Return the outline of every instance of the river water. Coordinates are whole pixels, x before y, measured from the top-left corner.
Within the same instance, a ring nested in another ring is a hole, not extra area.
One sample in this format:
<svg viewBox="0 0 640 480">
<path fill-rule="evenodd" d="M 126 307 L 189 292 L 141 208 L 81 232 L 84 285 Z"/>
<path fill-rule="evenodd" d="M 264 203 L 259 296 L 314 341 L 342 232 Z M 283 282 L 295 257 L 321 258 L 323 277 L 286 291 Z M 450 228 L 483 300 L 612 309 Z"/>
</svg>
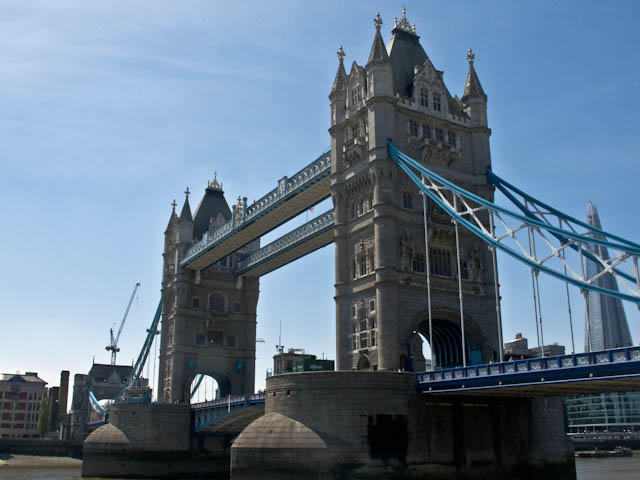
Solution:
<svg viewBox="0 0 640 480">
<path fill-rule="evenodd" d="M 623 457 L 592 459 L 576 458 L 577 480 L 638 480 L 640 476 L 640 451 L 634 457 Z M 80 468 L 14 467 L 5 466 L 0 466 L 0 480 L 82 480 Z"/>
</svg>

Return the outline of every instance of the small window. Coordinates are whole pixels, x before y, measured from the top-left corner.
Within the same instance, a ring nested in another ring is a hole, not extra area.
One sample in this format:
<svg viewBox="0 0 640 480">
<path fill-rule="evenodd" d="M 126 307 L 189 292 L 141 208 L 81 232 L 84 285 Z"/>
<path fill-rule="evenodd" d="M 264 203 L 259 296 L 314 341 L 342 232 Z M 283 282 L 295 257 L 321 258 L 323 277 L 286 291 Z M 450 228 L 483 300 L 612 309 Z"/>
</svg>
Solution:
<svg viewBox="0 0 640 480">
<path fill-rule="evenodd" d="M 451 253 L 449 250 L 437 248 L 429 248 L 430 262 L 430 273 L 432 274 L 451 277 L 452 275 L 451 262 Z"/>
<path fill-rule="evenodd" d="M 431 138 L 431 130 L 430 126 L 424 123 L 422 125 L 422 130 L 423 138 L 427 138 L 427 139 Z"/>
<path fill-rule="evenodd" d="M 412 268 L 414 272 L 423 273 L 425 272 L 425 258 L 423 254 L 421 253 L 417 253 L 413 256 L 412 267 Z"/>
<path fill-rule="evenodd" d="M 219 294 L 214 294 L 209 297 L 209 310 L 216 312 L 225 312 L 225 301 L 223 296 Z"/>
<path fill-rule="evenodd" d="M 456 145 L 456 137 L 454 132 L 450 131 L 448 131 L 448 142 L 450 146 L 455 147 Z"/>
<path fill-rule="evenodd" d="M 195 344 L 199 346 L 204 346 L 205 344 L 206 339 L 204 334 L 196 334 L 195 339 Z"/>
<path fill-rule="evenodd" d="M 234 311 L 235 313 L 239 313 L 241 310 L 241 306 L 239 302 L 235 302 L 234 305 Z"/>
<path fill-rule="evenodd" d="M 358 216 L 361 216 L 364 212 L 364 202 L 361 198 L 358 202 Z"/>
<path fill-rule="evenodd" d="M 360 136 L 360 132 L 359 123 L 357 123 L 351 127 L 352 132 L 352 136 L 355 138 L 357 138 Z"/>
<path fill-rule="evenodd" d="M 373 299 L 372 298 L 369 302 L 369 310 L 370 312 L 374 312 L 375 310 L 375 300 Z"/>
<path fill-rule="evenodd" d="M 371 347 L 377 346 L 376 345 L 376 333 L 377 332 L 373 331 L 371 333 Z M 374 365 L 374 370 L 378 369 L 376 368 L 378 367 Z"/>
<path fill-rule="evenodd" d="M 367 333 L 361 333 L 360 336 L 360 348 L 367 348 L 368 344 Z"/>
<path fill-rule="evenodd" d="M 414 208 L 412 195 L 408 192 L 403 192 L 402 195 L 402 202 L 403 208 L 413 210 Z"/>
<path fill-rule="evenodd" d="M 357 268 L 357 262 L 355 258 L 354 257 L 352 264 L 352 278 L 355 279 L 356 279 L 358 275 Z"/>
<path fill-rule="evenodd" d="M 468 263 L 466 260 L 462 260 L 461 263 L 461 278 L 467 280 L 469 279 L 469 274 Z"/>
<path fill-rule="evenodd" d="M 418 135 L 418 129 L 417 122 L 413 120 L 409 120 L 409 135 L 417 137 Z"/>
<path fill-rule="evenodd" d="M 428 89 L 424 87 L 420 89 L 420 102 L 421 106 L 426 107 L 428 107 Z"/>
<path fill-rule="evenodd" d="M 371 323 L 371 329 L 373 329 L 377 328 L 377 321 L 375 316 L 372 316 L 370 321 Z"/>
<path fill-rule="evenodd" d="M 199 309 L 200 307 L 200 297 L 193 297 L 192 300 L 192 308 L 195 309 Z"/>
<path fill-rule="evenodd" d="M 367 270 L 368 265 L 367 264 L 367 259 L 365 255 L 362 255 L 360 258 L 360 275 L 362 276 L 367 275 L 368 271 Z"/>
<path fill-rule="evenodd" d="M 353 335 L 352 338 L 352 350 L 357 350 L 357 335 Z"/>
<path fill-rule="evenodd" d="M 441 111 L 441 95 L 438 93 L 434 92 L 432 97 L 433 99 L 433 106 L 434 110 L 439 111 Z"/>
<path fill-rule="evenodd" d="M 356 318 L 357 316 L 357 309 L 356 305 L 352 305 L 351 308 L 351 314 L 352 318 Z"/>
<path fill-rule="evenodd" d="M 360 331 L 364 331 L 367 330 L 367 323 L 366 319 L 364 319 L 360 321 Z"/>
<path fill-rule="evenodd" d="M 444 140 L 444 133 L 442 129 L 437 127 L 435 129 L 436 139 L 439 141 L 443 142 Z"/>
</svg>

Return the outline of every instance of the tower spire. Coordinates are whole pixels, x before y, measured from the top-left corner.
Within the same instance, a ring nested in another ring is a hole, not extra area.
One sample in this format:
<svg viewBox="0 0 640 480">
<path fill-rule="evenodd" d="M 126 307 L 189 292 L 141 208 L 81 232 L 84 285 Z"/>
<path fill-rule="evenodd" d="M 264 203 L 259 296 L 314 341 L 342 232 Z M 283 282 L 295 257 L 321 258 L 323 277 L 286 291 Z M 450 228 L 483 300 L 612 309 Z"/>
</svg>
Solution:
<svg viewBox="0 0 640 480">
<path fill-rule="evenodd" d="M 337 55 L 339 59 L 339 64 L 335 79 L 333 85 L 331 92 L 333 93 L 339 90 L 346 88 L 347 81 L 347 77 L 345 69 L 343 60 L 346 54 L 345 53 L 342 45 L 340 45 L 338 50 Z"/>
<path fill-rule="evenodd" d="M 381 26 L 383 22 L 379 12 L 378 12 L 373 20 L 375 25 L 376 31 L 367 64 L 377 61 L 388 61 L 389 57 L 381 35 Z"/>
<path fill-rule="evenodd" d="M 184 193 L 185 193 L 185 200 L 180 216 L 180 220 L 183 221 L 193 221 L 188 198 L 190 194 L 189 187 L 187 187 Z"/>
<path fill-rule="evenodd" d="M 462 97 L 462 101 L 466 103 L 466 98 L 473 96 L 481 96 L 486 98 L 486 95 L 482 87 L 474 67 L 474 63 L 475 55 L 470 47 L 467 54 L 467 59 L 469 63 L 469 68 L 467 78 L 466 80 L 464 93 Z"/>
</svg>

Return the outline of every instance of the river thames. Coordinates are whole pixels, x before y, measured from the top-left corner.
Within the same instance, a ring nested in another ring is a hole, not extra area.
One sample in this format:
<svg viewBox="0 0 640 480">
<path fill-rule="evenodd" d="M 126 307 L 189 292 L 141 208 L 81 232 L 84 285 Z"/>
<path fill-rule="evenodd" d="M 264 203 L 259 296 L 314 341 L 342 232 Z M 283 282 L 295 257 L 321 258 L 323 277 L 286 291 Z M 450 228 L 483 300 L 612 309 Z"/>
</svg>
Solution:
<svg viewBox="0 0 640 480">
<path fill-rule="evenodd" d="M 576 459 L 577 473 L 578 480 L 600 480 L 604 479 L 619 480 L 635 480 L 639 479 L 640 463 L 640 452 L 636 452 L 634 457 L 623 457 L 592 459 L 586 459 L 580 458 Z M 0 465 L 0 480 L 82 480 L 80 466 L 68 467 L 15 467 L 8 465 Z"/>
</svg>

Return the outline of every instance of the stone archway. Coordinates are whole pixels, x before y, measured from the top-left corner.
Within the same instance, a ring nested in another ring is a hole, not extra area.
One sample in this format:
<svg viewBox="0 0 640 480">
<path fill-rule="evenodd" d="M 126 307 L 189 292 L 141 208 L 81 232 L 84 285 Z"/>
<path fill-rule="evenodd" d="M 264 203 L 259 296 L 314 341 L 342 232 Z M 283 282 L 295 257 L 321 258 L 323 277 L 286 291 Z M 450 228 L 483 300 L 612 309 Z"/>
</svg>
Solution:
<svg viewBox="0 0 640 480">
<path fill-rule="evenodd" d="M 371 370 L 371 365 L 368 356 L 363 354 L 360 357 L 357 364 L 357 370 L 361 371 L 362 370 Z"/>
<path fill-rule="evenodd" d="M 223 398 L 230 394 L 231 390 L 231 383 L 228 377 L 219 374 L 206 372 L 199 372 L 193 376 L 189 385 L 189 389 L 188 396 L 190 403 L 196 403 Z"/>
<path fill-rule="evenodd" d="M 434 310 L 432 314 L 433 345 L 429 345 L 433 352 L 434 368 L 450 368 L 463 365 L 462 342 L 462 334 L 459 313 L 454 311 L 440 310 Z M 467 365 L 479 363 L 483 355 L 476 347 L 482 348 L 485 344 L 484 338 L 472 319 L 465 315 L 465 349 Z M 421 344 L 424 338 L 428 344 L 430 338 L 428 316 L 426 311 L 418 314 L 411 333 L 420 339 Z"/>
</svg>

